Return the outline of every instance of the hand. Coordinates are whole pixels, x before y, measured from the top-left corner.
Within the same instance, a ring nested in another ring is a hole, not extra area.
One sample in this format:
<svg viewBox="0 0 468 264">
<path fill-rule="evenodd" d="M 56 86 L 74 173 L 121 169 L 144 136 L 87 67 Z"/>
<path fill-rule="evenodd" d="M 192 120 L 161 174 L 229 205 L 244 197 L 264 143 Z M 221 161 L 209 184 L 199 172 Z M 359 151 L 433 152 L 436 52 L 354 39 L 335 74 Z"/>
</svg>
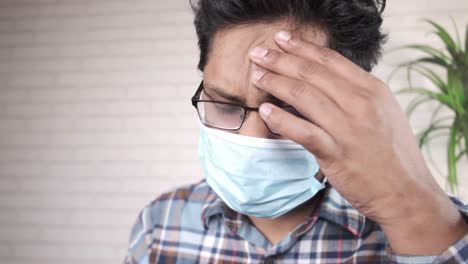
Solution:
<svg viewBox="0 0 468 264">
<path fill-rule="evenodd" d="M 433 178 L 425 162 L 414 137 L 409 123 L 391 91 L 384 83 L 335 51 L 305 41 L 286 32 L 276 34 L 275 42 L 282 51 L 255 48 L 250 55 L 251 60 L 260 67 L 252 73 L 252 81 L 255 86 L 291 105 L 304 116 L 303 120 L 271 104 L 265 103 L 261 105 L 260 110 L 262 117 L 271 129 L 285 137 L 295 141 L 303 146 L 316 156 L 321 169 L 332 186 L 356 209 L 381 226 L 395 252 L 403 254 L 439 254 L 468 232 L 468 226 L 460 214 Z"/>
</svg>

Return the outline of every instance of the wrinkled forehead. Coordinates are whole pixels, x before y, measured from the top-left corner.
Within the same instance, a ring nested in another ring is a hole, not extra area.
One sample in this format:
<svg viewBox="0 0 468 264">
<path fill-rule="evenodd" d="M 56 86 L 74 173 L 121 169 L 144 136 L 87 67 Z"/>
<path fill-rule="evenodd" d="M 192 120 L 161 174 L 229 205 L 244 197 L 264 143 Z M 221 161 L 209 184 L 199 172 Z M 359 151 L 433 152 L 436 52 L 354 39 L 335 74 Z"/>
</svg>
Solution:
<svg viewBox="0 0 468 264">
<path fill-rule="evenodd" d="M 214 36 L 204 73 L 204 77 L 205 83 L 228 91 L 233 94 L 242 95 L 240 94 L 249 95 L 245 100 L 254 103 L 261 92 L 254 88 L 251 83 L 251 73 L 257 66 L 253 64 L 249 58 L 249 52 L 258 45 L 264 48 L 274 49 L 283 52 L 276 44 L 274 40 L 275 34 L 281 30 L 287 30 L 300 37 L 306 40 L 322 45 L 326 45 L 326 35 L 317 28 L 312 26 L 303 27 L 293 26 L 285 22 L 278 22 L 269 24 L 251 24 L 233 27 L 219 31 Z"/>
</svg>

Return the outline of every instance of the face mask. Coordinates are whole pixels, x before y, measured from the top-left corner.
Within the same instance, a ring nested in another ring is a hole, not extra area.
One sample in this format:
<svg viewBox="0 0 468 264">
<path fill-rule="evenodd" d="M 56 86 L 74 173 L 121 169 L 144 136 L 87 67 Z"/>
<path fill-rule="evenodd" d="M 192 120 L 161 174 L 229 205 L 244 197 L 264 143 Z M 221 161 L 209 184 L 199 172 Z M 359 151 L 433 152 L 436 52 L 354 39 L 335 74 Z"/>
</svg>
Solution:
<svg viewBox="0 0 468 264">
<path fill-rule="evenodd" d="M 320 168 L 313 155 L 302 146 L 290 140 L 285 140 L 258 138 L 239 135 L 201 125 L 199 148 L 199 154 L 207 183 L 224 202 L 233 210 L 246 215 L 262 218 L 276 218 L 290 211 L 311 198 L 325 186 L 314 177 Z"/>
</svg>

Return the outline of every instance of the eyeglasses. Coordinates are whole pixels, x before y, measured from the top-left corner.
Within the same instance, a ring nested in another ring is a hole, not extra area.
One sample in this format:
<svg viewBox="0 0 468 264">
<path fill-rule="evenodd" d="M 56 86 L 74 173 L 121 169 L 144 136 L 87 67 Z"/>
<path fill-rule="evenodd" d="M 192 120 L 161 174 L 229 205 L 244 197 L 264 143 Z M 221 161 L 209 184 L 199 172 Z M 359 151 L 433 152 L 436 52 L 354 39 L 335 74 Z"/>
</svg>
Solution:
<svg viewBox="0 0 468 264">
<path fill-rule="evenodd" d="M 193 105 L 197 110 L 200 121 L 206 126 L 219 129 L 236 131 L 240 129 L 245 121 L 249 112 L 252 111 L 259 112 L 259 107 L 250 107 L 232 103 L 209 100 L 200 100 L 201 93 L 204 88 L 202 81 L 191 100 Z M 302 117 L 291 105 L 280 105 L 281 108 L 299 117 Z M 279 135 L 274 132 L 267 126 L 272 134 Z M 208 95 L 205 92 L 204 95 Z"/>
</svg>

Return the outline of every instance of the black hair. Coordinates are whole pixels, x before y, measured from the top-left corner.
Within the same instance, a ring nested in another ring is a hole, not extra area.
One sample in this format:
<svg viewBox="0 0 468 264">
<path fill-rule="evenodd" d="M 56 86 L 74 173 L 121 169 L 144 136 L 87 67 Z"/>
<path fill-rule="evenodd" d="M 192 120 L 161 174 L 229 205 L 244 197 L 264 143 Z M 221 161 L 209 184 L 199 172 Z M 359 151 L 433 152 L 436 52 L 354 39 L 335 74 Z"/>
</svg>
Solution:
<svg viewBox="0 0 468 264">
<path fill-rule="evenodd" d="M 337 51 L 367 71 L 371 71 L 373 67 L 381 57 L 382 47 L 386 40 L 387 35 L 381 32 L 382 12 L 385 7 L 385 0 L 189 0 L 195 15 L 194 25 L 195 24 L 200 54 L 198 68 L 203 72 L 210 52 L 214 35 L 221 30 L 240 25 L 256 23 L 270 23 L 286 19 L 290 19 L 298 25 L 314 25 L 327 34 L 327 47 Z"/>
</svg>

